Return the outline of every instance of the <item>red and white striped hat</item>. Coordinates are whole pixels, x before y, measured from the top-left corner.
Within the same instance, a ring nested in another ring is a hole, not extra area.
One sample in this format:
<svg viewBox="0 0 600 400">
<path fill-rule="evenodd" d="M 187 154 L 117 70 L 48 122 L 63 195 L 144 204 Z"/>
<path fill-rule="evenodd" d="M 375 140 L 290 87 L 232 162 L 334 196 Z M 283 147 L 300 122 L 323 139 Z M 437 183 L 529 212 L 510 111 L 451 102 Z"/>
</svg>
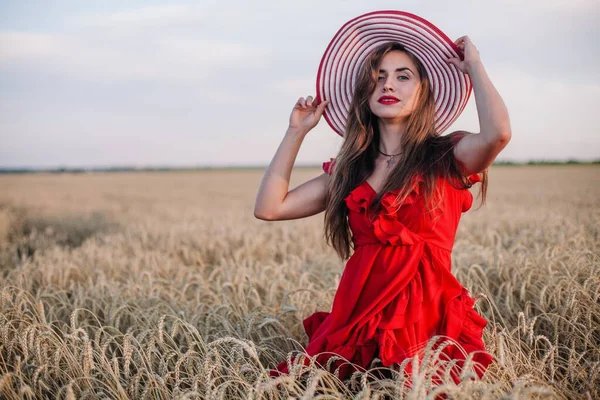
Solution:
<svg viewBox="0 0 600 400">
<path fill-rule="evenodd" d="M 387 42 L 394 41 L 401 43 L 422 62 L 430 80 L 435 102 L 435 128 L 441 135 L 460 115 L 468 102 L 472 89 L 470 77 L 444 61 L 451 57 L 465 58 L 462 52 L 442 31 L 425 19 L 405 11 L 385 10 L 372 12 L 359 16 L 345 23 L 330 42 L 322 57 L 319 67 L 316 85 L 316 103 L 326 99 L 330 102 L 324 111 L 324 117 L 334 131 L 343 136 L 358 72 L 365 58 L 377 47 Z"/>
</svg>

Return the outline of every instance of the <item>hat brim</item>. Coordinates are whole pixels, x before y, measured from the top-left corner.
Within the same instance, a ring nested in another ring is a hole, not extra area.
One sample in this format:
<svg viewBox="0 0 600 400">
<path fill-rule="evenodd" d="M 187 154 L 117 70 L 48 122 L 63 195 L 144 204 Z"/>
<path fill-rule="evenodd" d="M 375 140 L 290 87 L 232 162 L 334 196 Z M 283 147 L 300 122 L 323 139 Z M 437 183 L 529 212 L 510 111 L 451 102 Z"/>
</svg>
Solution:
<svg viewBox="0 0 600 400">
<path fill-rule="evenodd" d="M 407 12 L 394 10 L 383 10 L 361 15 L 345 23 L 335 35 L 324 52 L 318 70 L 316 86 L 316 98 L 318 102 L 325 100 L 330 101 L 323 114 L 327 122 L 336 133 L 343 136 L 358 73 L 365 58 L 377 47 L 387 42 L 396 41 L 402 44 L 422 62 L 430 80 L 435 102 L 435 128 L 438 133 L 444 132 L 460 115 L 466 106 L 472 90 L 470 77 L 445 61 L 451 57 L 464 58 L 463 54 L 453 41 L 438 28 L 425 19 Z"/>
</svg>

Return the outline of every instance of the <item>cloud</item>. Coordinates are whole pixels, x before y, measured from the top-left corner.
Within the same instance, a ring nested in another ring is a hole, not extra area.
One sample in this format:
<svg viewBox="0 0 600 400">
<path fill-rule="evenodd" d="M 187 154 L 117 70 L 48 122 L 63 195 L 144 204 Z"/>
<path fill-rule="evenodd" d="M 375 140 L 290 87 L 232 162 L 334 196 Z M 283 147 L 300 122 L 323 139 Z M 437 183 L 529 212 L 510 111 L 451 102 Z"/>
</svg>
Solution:
<svg viewBox="0 0 600 400">
<path fill-rule="evenodd" d="M 227 37 L 229 32 L 239 33 L 240 29 L 249 26 L 265 26 L 256 23 L 277 23 L 277 20 L 273 20 L 274 10 L 274 5 L 262 6 L 251 2 L 243 3 L 238 2 L 225 6 L 221 3 L 215 2 L 196 2 L 190 3 L 152 5 L 143 5 L 124 10 L 103 12 L 71 14 L 65 23 L 78 29 L 83 29 L 124 32 L 143 31 L 147 32 L 156 31 L 184 31 L 216 35 Z M 290 3 L 286 3 L 286 9 L 294 6 Z"/>
<path fill-rule="evenodd" d="M 144 26 L 169 25 L 175 22 L 193 22 L 203 18 L 207 15 L 208 7 L 199 3 L 194 4 L 175 4 L 149 5 L 126 10 L 97 13 L 90 13 L 76 14 L 70 18 L 70 22 L 83 27 L 102 28 L 109 26 L 115 27 L 116 26 L 122 27 L 127 26 Z"/>
<path fill-rule="evenodd" d="M 200 38 L 160 37 L 150 37 L 143 40 L 132 40 L 110 41 L 95 35 L 79 35 L 27 33 L 11 32 L 13 33 L 0 33 L 0 67 L 17 69 L 48 70 L 56 74 L 73 76 L 85 79 L 105 78 L 110 79 L 140 80 L 153 79 L 186 82 L 203 82 L 221 69 L 240 69 L 265 68 L 269 62 L 269 52 L 263 48 L 259 48 L 240 43 Z"/>
</svg>

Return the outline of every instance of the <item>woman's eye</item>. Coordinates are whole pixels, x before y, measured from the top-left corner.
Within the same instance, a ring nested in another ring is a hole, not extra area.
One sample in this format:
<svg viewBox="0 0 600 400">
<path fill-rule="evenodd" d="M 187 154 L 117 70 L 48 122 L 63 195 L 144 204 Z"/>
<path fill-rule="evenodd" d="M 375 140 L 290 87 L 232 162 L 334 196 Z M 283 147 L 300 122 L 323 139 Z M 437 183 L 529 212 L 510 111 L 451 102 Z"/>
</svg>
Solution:
<svg viewBox="0 0 600 400">
<path fill-rule="evenodd" d="M 401 80 L 407 80 L 410 79 L 406 76 L 399 76 L 398 78 Z M 404 78 L 406 79 L 401 79 Z"/>
<path fill-rule="evenodd" d="M 385 78 L 383 76 L 379 76 L 381 77 L 378 77 L 378 81 L 379 81 Z"/>
</svg>

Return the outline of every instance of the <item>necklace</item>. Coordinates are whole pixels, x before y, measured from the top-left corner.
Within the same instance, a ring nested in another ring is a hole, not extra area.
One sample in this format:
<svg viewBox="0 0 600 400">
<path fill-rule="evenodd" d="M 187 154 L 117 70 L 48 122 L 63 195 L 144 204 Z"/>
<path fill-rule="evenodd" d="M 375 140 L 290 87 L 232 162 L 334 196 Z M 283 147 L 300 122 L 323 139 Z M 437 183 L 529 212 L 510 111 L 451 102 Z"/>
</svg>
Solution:
<svg viewBox="0 0 600 400">
<path fill-rule="evenodd" d="M 394 163 L 394 157 L 400 155 L 401 153 L 401 152 L 397 154 L 391 155 L 384 153 L 378 149 L 378 152 L 383 155 L 389 157 L 391 157 L 386 161 L 387 163 L 387 168 L 391 168 L 393 163 Z"/>
</svg>

